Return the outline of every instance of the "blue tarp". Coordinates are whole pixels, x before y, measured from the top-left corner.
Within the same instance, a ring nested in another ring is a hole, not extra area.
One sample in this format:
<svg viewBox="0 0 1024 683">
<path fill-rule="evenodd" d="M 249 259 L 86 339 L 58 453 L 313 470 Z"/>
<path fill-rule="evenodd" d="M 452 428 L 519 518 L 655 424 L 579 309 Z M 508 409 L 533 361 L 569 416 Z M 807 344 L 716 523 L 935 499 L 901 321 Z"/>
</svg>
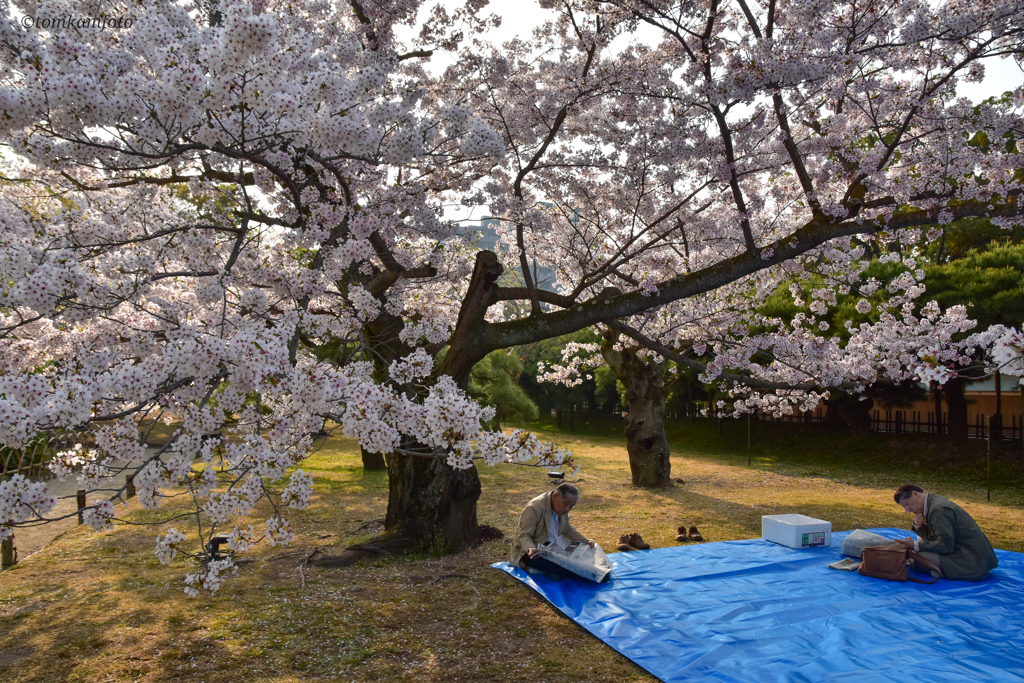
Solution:
<svg viewBox="0 0 1024 683">
<path fill-rule="evenodd" d="M 761 539 L 699 544 L 609 555 L 614 567 L 610 580 L 602 584 L 571 580 L 554 582 L 502 563 L 492 565 L 519 579 L 595 636 L 663 681 L 711 682 L 924 681 L 931 683 L 997 682 L 1024 683 L 1024 554 L 997 550 L 1000 565 L 984 582 L 940 581 L 931 585 L 890 582 L 827 568 L 827 564 L 841 558 L 841 542 L 848 532 L 832 533 L 832 547 L 793 550 Z M 877 533 L 896 539 L 912 534 L 900 529 L 873 529 Z"/>
</svg>

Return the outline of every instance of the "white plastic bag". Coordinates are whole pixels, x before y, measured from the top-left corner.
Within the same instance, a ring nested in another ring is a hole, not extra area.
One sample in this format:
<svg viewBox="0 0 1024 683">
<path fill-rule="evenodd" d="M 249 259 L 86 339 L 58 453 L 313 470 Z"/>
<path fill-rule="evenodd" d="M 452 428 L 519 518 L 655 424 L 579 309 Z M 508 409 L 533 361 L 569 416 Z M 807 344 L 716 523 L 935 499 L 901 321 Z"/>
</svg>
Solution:
<svg viewBox="0 0 1024 683">
<path fill-rule="evenodd" d="M 842 554 L 851 556 L 860 559 L 864 548 L 868 547 L 877 546 L 891 545 L 894 541 L 878 534 L 864 530 L 859 529 L 852 532 L 844 539 L 842 547 Z"/>
</svg>

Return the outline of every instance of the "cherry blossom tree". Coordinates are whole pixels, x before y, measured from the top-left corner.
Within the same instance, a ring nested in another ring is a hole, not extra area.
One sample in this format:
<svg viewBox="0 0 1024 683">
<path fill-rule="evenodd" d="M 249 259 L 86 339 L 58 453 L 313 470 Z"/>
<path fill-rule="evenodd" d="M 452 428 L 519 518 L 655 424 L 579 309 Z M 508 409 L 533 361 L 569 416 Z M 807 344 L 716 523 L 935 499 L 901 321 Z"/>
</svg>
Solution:
<svg viewBox="0 0 1024 683">
<path fill-rule="evenodd" d="M 158 506 L 169 487 L 189 487 L 203 539 L 259 505 L 269 519 L 262 529 L 232 527 L 232 547 L 290 540 L 284 508 L 306 505 L 313 485 L 300 464 L 324 429 L 336 425 L 370 453 L 386 453 L 390 488 L 385 534 L 374 550 L 394 552 L 444 545 L 455 552 L 477 540 L 476 502 L 481 490 L 473 460 L 563 463 L 569 456 L 523 432 L 486 431 L 493 414 L 464 393 L 473 367 L 489 353 L 605 323 L 626 325 L 675 305 L 684 319 L 705 305 L 718 316 L 713 327 L 690 326 L 665 349 L 714 348 L 709 378 L 735 368 L 753 375 L 761 347 L 746 325 L 756 302 L 785 278 L 823 272 L 835 287 L 860 287 L 858 241 L 919 239 L 920 227 L 978 215 L 1004 225 L 1019 219 L 1021 118 L 1004 102 L 973 105 L 954 96 L 958 80 L 981 78 L 983 58 L 1021 51 L 1020 2 L 919 2 L 643 3 L 544 1 L 553 18 L 532 35 L 498 46 L 485 42 L 482 2 L 452 12 L 407 0 L 333 2 L 157 2 L 115 8 L 134 19 L 130 27 L 99 31 L 28 29 L 12 15 L 1 26 L 0 124 L 6 137 L 0 253 L 0 438 L 15 448 L 43 429 L 96 425 L 97 449 L 61 453 L 53 467 L 63 475 L 80 466 L 84 486 L 109 489 L 86 515 L 96 529 L 110 524 L 119 490 L 109 484 L 116 462 L 142 459 L 133 476 L 143 505 Z M 45 515 L 52 502 L 42 487 L 15 480 L 0 485 L 0 534 Z M 477 252 L 443 215 L 447 203 L 487 207 L 501 222 L 499 249 Z M 822 374 L 851 355 L 806 333 L 821 322 L 812 302 L 800 329 L 786 328 L 785 353 L 815 353 Z M 168 445 L 147 456 L 138 427 L 159 419 L 181 424 Z M 25 15 L 96 12 L 92 4 L 55 0 L 12 5 Z M 189 577 L 188 590 L 215 590 L 227 565 L 211 562 Z M 186 548 L 183 534 L 171 528 L 158 538 L 158 555 L 167 561 Z M 557 272 L 559 292 L 541 290 L 532 277 L 537 265 Z M 996 154 L 968 143 L 979 130 L 1008 146 Z M 764 382 L 794 382 L 783 363 L 764 367 Z M 523 287 L 499 284 L 506 265 L 520 267 Z M 662 32 L 655 45 L 635 38 L 642 24 Z M 426 69 L 436 47 L 450 57 L 447 68 Z M 896 354 L 891 361 L 904 373 L 914 359 Z M 731 342 L 714 347 L 723 328 Z"/>
<path fill-rule="evenodd" d="M 521 432 L 506 435 L 482 430 L 494 413 L 469 400 L 452 376 L 434 375 L 433 353 L 448 335 L 473 260 L 430 193 L 468 186 L 504 153 L 500 138 L 462 105 L 447 104 L 430 92 L 435 83 L 414 63 L 430 55 L 427 49 L 398 50 L 393 29 L 415 19 L 419 4 L 226 3 L 210 6 L 169 2 L 119 8 L 133 18 L 129 29 L 32 31 L 11 19 L 4 23 L 3 117 L 9 164 L 0 211 L 3 222 L 1 434 L 5 446 L 19 447 L 41 430 L 97 425 L 96 448 L 59 453 L 51 467 L 63 477 L 80 468 L 79 483 L 106 499 L 85 511 L 94 528 L 107 528 L 124 488 L 110 484 L 128 460 L 142 505 L 158 508 L 170 486 L 189 488 L 203 544 L 233 518 L 269 506 L 265 529 L 233 528 L 230 546 L 239 551 L 263 538 L 274 544 L 291 540 L 282 509 L 307 505 L 313 480 L 299 466 L 325 425 L 336 424 L 370 451 L 393 453 L 388 528 L 410 548 L 443 534 L 455 551 L 476 537 L 475 502 L 479 489 L 472 458 L 560 463 L 567 455 Z M 1 485 L 0 534 L 16 525 L 44 521 L 54 502 L 43 487 L 15 478 Z M 451 16 L 437 11 L 423 25 L 422 39 L 450 46 L 452 26 L 475 22 L 473 7 Z M 150 455 L 140 446 L 139 427 L 161 419 L 181 424 L 168 444 Z M 212 562 L 190 577 L 189 590 L 215 589 L 225 565 Z M 21 7 L 24 14 L 63 16 L 94 8 L 55 4 Z M 173 528 L 158 540 L 160 559 L 172 560 L 185 541 Z"/>
<path fill-rule="evenodd" d="M 688 302 L 675 322 L 653 324 L 654 334 L 631 336 L 654 353 L 649 364 L 621 344 L 605 345 L 609 364 L 620 367 L 624 384 L 637 384 L 627 434 L 630 453 L 642 453 L 649 476 L 634 467 L 634 481 L 657 485 L 668 481 L 667 449 L 660 423 L 658 365 L 667 358 L 700 365 L 693 356 L 679 358 L 679 350 L 713 351 L 703 376 L 712 381 L 729 368 L 741 370 L 732 393 L 745 404 L 774 412 L 808 406 L 808 388 L 861 387 L 881 373 L 896 382 L 920 373 L 945 379 L 944 362 L 958 357 L 949 342 L 969 324 L 960 309 L 943 314 L 932 306 L 919 316 L 906 307 L 922 292 L 920 268 L 887 285 L 895 293 L 881 322 L 851 330 L 849 344 L 826 339 L 824 313 L 852 288 L 868 298 L 881 283 L 860 280 L 865 245 L 875 240 L 910 244 L 940 236 L 944 225 L 979 208 L 972 186 L 984 186 L 999 176 L 1008 183 L 996 202 L 983 207 L 1006 227 L 1019 191 L 1019 125 L 1005 100 L 977 106 L 955 98 L 955 81 L 980 77 L 979 55 L 1019 53 L 1020 28 L 1013 16 L 1017 6 L 900 6 L 890 3 L 733 5 L 714 3 L 698 9 L 674 3 L 603 4 L 623 11 L 631 20 L 659 28 L 666 38 L 657 55 L 640 47 L 624 56 L 642 76 L 619 88 L 611 117 L 589 120 L 577 135 L 594 143 L 551 164 L 572 171 L 548 173 L 543 192 L 560 207 L 564 228 L 580 248 L 574 263 L 563 266 L 570 293 L 562 305 L 572 305 L 582 292 L 618 303 L 625 297 L 599 295 L 597 284 L 636 288 L 672 308 L 674 300 Z M 790 278 L 808 278 L 815 273 L 827 278 L 792 326 L 753 315 L 763 298 Z M 774 244 L 789 246 L 808 234 L 842 227 L 858 240 L 836 240 L 785 259 Z M 602 144 L 622 151 L 605 167 L 594 161 L 588 168 L 612 180 L 604 194 L 576 178 Z M 677 298 L 666 294 L 671 285 L 713 275 L 728 269 L 729 280 Z M 765 260 L 757 276 L 736 277 L 734 253 Z M 950 41 L 963 39 L 983 14 L 999 25 L 953 48 Z M 975 142 L 991 134 L 1006 143 L 1006 155 Z M 1002 125 L 979 132 L 979 121 L 1005 117 Z M 571 364 L 554 370 L 551 378 L 573 377 Z M 660 106 L 663 115 L 654 122 L 647 112 Z M 941 224 L 923 234 L 931 215 Z M 676 165 L 651 162 L 669 157 L 679 161 Z M 588 227 L 601 238 L 587 239 Z M 625 331 L 622 320 L 611 329 Z"/>
</svg>

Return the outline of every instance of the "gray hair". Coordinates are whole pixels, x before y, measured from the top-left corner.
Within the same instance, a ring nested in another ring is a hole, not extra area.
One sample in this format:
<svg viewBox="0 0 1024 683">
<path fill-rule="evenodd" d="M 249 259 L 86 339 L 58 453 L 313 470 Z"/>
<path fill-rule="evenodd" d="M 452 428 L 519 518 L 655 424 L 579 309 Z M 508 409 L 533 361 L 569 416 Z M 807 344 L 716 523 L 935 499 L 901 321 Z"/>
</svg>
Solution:
<svg viewBox="0 0 1024 683">
<path fill-rule="evenodd" d="M 578 489 L 572 484 L 567 482 L 563 482 L 556 487 L 555 491 L 562 497 L 568 498 L 578 502 L 579 496 Z"/>
</svg>

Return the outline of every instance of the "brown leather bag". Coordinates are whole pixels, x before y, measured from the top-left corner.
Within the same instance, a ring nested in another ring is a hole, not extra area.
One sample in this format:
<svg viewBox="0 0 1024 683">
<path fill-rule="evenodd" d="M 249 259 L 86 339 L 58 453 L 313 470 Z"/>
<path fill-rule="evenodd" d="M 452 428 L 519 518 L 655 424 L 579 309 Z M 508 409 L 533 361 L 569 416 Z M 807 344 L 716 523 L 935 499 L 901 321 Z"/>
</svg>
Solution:
<svg viewBox="0 0 1024 683">
<path fill-rule="evenodd" d="M 932 571 L 940 572 L 939 567 L 923 557 L 899 544 L 890 545 L 869 547 L 864 548 L 858 573 L 865 576 L 900 582 L 910 581 L 925 584 L 931 584 L 937 581 L 938 576 L 933 576 L 932 581 L 926 581 L 907 576 L 907 558 L 912 559 Z"/>
</svg>

